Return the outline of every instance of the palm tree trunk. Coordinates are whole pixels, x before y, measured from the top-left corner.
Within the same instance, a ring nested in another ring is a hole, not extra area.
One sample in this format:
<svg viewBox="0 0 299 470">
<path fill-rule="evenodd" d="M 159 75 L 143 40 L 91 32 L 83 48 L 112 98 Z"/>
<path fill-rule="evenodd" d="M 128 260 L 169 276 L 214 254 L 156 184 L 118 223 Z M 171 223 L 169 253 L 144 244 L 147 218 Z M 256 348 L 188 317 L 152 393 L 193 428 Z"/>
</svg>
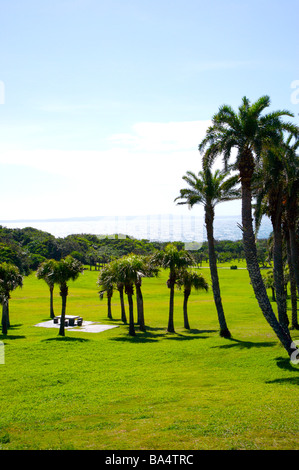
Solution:
<svg viewBox="0 0 299 470">
<path fill-rule="evenodd" d="M 11 325 L 10 324 L 9 308 L 9 301 L 8 299 L 7 306 L 7 326 L 9 329 Z"/>
<path fill-rule="evenodd" d="M 8 327 L 8 301 L 6 298 L 2 303 L 2 333 L 3 335 L 7 335 Z"/>
<path fill-rule="evenodd" d="M 54 313 L 54 307 L 53 296 L 54 286 L 50 286 L 50 314 L 50 318 L 54 318 L 55 314 Z"/>
<path fill-rule="evenodd" d="M 117 286 L 118 289 L 120 297 L 121 309 L 121 318 L 122 322 L 126 324 L 127 322 L 125 310 L 124 295 L 124 287 L 122 284 Z"/>
<path fill-rule="evenodd" d="M 108 318 L 111 319 L 112 319 L 111 301 L 112 296 L 109 294 L 107 294 L 107 302 L 108 314 Z"/>
<path fill-rule="evenodd" d="M 130 286 L 126 286 L 126 293 L 128 298 L 129 310 L 129 334 L 130 336 L 134 336 L 136 335 L 135 331 L 134 322 L 133 301 L 133 288 Z"/>
<path fill-rule="evenodd" d="M 277 305 L 279 322 L 286 331 L 287 334 L 289 334 L 288 330 L 289 320 L 287 314 L 287 309 L 285 288 L 284 279 L 284 272 L 282 250 L 283 252 L 282 243 L 281 214 L 281 212 L 278 207 L 276 213 L 271 215 L 271 220 L 273 228 L 274 243 L 273 250 L 273 261 L 274 267 L 273 271 Z"/>
<path fill-rule="evenodd" d="M 61 313 L 60 324 L 59 335 L 61 336 L 65 336 L 65 321 L 66 305 L 67 301 L 68 289 L 67 285 L 65 283 L 60 286 L 60 295 L 62 299 L 62 308 Z"/>
<path fill-rule="evenodd" d="M 230 338 L 231 336 L 230 332 L 227 326 L 223 307 L 221 298 L 219 281 L 218 274 L 216 257 L 214 243 L 214 232 L 213 228 L 214 216 L 214 208 L 206 204 L 205 209 L 205 222 L 206 226 L 208 243 L 209 259 L 209 263 L 212 282 L 212 287 L 215 305 L 217 311 L 220 328 L 220 336 L 227 338 Z"/>
<path fill-rule="evenodd" d="M 248 176 L 245 169 L 245 178 L 240 169 L 242 189 L 242 219 L 243 243 L 247 267 L 255 295 L 259 305 L 265 318 L 290 356 L 293 351 L 292 341 L 289 334 L 286 333 L 278 321 L 271 306 L 261 274 L 258 262 L 257 253 L 252 220 L 252 196 L 250 183 L 252 174 Z"/>
<path fill-rule="evenodd" d="M 174 281 L 170 281 L 169 285 L 170 291 L 169 310 L 169 316 L 167 332 L 173 333 L 175 332 L 174 327 L 174 283 L 175 285 Z"/>
<path fill-rule="evenodd" d="M 138 323 L 141 331 L 145 331 L 144 311 L 143 298 L 141 290 L 140 282 L 138 282 L 135 284 L 136 288 L 136 297 L 137 307 Z"/>
<path fill-rule="evenodd" d="M 190 328 L 188 316 L 187 306 L 189 297 L 191 292 L 190 289 L 185 289 L 184 292 L 183 310 L 184 320 L 184 328 L 189 330 Z"/>
</svg>

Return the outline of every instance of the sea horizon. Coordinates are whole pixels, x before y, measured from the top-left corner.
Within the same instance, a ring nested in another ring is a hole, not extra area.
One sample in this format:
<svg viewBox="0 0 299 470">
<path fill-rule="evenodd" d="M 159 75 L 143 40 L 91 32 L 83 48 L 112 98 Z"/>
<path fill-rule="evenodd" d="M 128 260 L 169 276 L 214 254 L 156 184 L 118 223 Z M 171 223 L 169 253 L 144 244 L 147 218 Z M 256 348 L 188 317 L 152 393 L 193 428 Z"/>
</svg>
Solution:
<svg viewBox="0 0 299 470">
<path fill-rule="evenodd" d="M 206 230 L 203 216 L 164 214 L 157 214 L 155 215 L 101 216 L 91 216 L 83 217 L 32 219 L 6 220 L 0 221 L 0 225 L 9 228 L 22 228 L 31 227 L 41 230 L 59 238 L 63 238 L 69 235 L 82 234 L 91 234 L 99 236 L 113 236 L 118 235 L 122 238 L 129 236 L 138 239 L 145 239 L 151 241 L 159 241 L 163 242 L 168 241 L 196 242 L 201 243 L 207 239 L 206 234 Z M 227 240 L 236 241 L 242 239 L 241 222 L 241 217 L 234 215 L 221 215 L 215 217 L 214 226 L 214 236 L 215 240 Z M 273 229 L 270 220 L 264 216 L 258 234 L 258 239 L 263 239 L 268 238 Z"/>
</svg>

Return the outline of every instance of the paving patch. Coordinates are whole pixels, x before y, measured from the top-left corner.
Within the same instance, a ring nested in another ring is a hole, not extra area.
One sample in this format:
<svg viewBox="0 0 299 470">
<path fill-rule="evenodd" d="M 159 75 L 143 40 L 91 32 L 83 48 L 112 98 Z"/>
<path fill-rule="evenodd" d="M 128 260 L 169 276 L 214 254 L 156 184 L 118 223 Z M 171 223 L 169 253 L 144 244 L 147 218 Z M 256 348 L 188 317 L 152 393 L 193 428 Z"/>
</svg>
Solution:
<svg viewBox="0 0 299 470">
<path fill-rule="evenodd" d="M 94 322 L 88 321 L 83 321 L 82 326 L 74 327 L 71 326 L 65 327 L 65 330 L 70 331 L 97 333 L 107 330 L 119 327 L 118 325 L 106 325 Z M 52 319 L 51 321 L 47 321 L 39 323 L 35 325 L 37 327 L 54 328 L 58 329 L 60 326 L 59 324 L 55 324 Z"/>
</svg>

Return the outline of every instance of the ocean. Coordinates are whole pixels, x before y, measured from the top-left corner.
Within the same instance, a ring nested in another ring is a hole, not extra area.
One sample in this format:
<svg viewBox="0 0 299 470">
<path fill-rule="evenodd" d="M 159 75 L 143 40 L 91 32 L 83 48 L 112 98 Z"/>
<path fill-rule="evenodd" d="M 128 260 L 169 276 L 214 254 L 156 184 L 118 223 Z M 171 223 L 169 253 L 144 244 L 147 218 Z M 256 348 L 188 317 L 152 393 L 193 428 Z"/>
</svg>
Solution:
<svg viewBox="0 0 299 470">
<path fill-rule="evenodd" d="M 203 217 L 187 215 L 177 215 L 167 214 L 167 215 L 123 216 L 110 216 L 63 219 L 0 221 L 0 225 L 9 228 L 18 228 L 33 227 L 52 234 L 56 237 L 65 237 L 72 234 L 94 234 L 98 236 L 113 236 L 117 234 L 121 237 L 127 235 L 139 239 L 146 239 L 152 241 L 160 241 L 164 242 L 181 241 L 185 243 L 201 243 L 206 240 L 206 231 Z M 214 238 L 217 240 L 230 240 L 234 241 L 242 239 L 242 233 L 239 224 L 241 224 L 241 218 L 237 216 L 216 216 L 214 224 Z M 259 239 L 268 238 L 272 230 L 271 221 L 265 217 L 262 222 L 258 236 Z"/>
</svg>

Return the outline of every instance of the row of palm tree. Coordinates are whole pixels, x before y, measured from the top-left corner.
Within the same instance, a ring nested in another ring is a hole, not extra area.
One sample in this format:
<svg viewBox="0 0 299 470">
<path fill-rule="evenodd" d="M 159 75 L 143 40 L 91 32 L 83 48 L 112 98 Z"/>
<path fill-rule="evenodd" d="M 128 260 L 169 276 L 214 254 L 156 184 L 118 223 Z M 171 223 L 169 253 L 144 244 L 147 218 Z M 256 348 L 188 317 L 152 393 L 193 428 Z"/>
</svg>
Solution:
<svg viewBox="0 0 299 470">
<path fill-rule="evenodd" d="M 180 289 L 184 288 L 184 301 L 183 305 L 184 325 L 185 329 L 190 329 L 188 317 L 187 305 L 192 287 L 196 290 L 208 290 L 208 283 L 201 273 L 197 273 L 187 268 L 195 264 L 194 260 L 186 250 L 179 250 L 175 244 L 168 244 L 164 250 L 158 251 L 150 256 L 144 256 L 132 254 L 110 262 L 100 271 L 98 279 L 99 293 L 101 297 L 106 294 L 107 298 L 108 312 L 108 317 L 112 320 L 111 305 L 111 300 L 115 286 L 120 294 L 122 322 L 127 322 L 123 297 L 123 290 L 128 297 L 129 313 L 129 335 L 136 336 L 135 328 L 133 298 L 134 288 L 136 292 L 137 318 L 137 323 L 141 331 L 146 331 L 144 315 L 144 306 L 141 288 L 143 278 L 157 276 L 161 268 L 169 270 L 169 276 L 167 282 L 167 286 L 170 290 L 169 312 L 167 332 L 175 333 L 174 324 L 174 296 L 175 284 Z"/>
<path fill-rule="evenodd" d="M 292 113 L 286 110 L 263 113 L 270 105 L 269 96 L 263 96 L 252 104 L 245 96 L 237 112 L 227 105 L 223 105 L 212 118 L 212 122 L 199 146 L 203 169 L 197 176 L 189 171 L 184 178 L 190 187 L 182 190 L 179 199 L 192 207 L 196 203 L 204 203 L 213 290 L 218 313 L 224 320 L 224 314 L 222 309 L 219 284 L 213 246 L 213 223 L 214 215 L 213 208 L 216 203 L 238 197 L 242 198 L 242 223 L 240 227 L 242 231 L 243 243 L 248 272 L 257 301 L 265 318 L 290 356 L 295 348 L 289 331 L 283 280 L 282 245 L 282 227 L 284 222 L 290 247 L 289 254 L 290 266 L 293 271 L 299 293 L 299 276 L 298 243 L 296 237 L 296 223 L 298 223 L 298 188 L 299 184 L 298 143 L 299 128 L 292 123 L 283 121 L 284 117 L 295 117 Z M 261 213 L 269 215 L 272 221 L 274 237 L 274 271 L 275 289 L 278 302 L 278 319 L 273 311 L 260 270 L 258 261 L 255 232 L 253 225 L 253 196 L 257 199 L 256 213 L 258 221 Z M 224 166 L 223 171 L 213 174 L 211 169 L 217 157 L 222 157 Z M 225 186 L 223 194 L 218 194 L 217 190 L 221 185 L 220 175 Z M 240 183 L 240 192 L 235 194 L 233 181 Z M 260 211 L 260 207 L 264 208 L 264 212 Z M 231 172 L 236 172 L 230 177 Z"/>
</svg>

